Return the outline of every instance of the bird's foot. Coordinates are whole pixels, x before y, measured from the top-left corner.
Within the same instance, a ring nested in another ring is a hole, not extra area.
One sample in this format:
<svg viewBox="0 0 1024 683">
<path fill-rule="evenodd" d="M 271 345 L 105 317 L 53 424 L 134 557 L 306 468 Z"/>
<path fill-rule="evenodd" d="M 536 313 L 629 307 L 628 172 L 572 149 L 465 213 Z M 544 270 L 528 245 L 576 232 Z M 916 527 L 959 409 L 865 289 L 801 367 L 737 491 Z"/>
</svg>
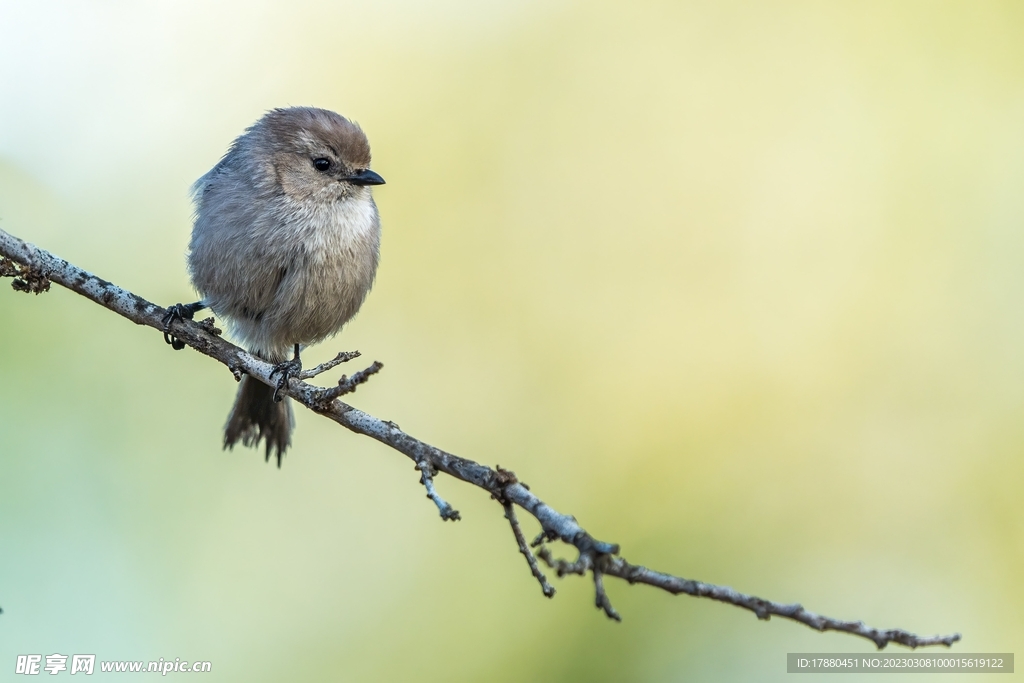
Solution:
<svg viewBox="0 0 1024 683">
<path fill-rule="evenodd" d="M 302 366 L 297 347 L 295 354 L 294 359 L 277 364 L 271 372 L 269 377 L 273 378 L 275 375 L 279 375 L 275 388 L 273 398 L 275 403 L 279 402 L 283 399 L 279 396 L 279 391 L 288 384 L 289 380 L 293 377 L 301 377 Z"/>
<path fill-rule="evenodd" d="M 196 312 L 203 310 L 207 306 L 201 301 L 189 304 L 175 304 L 167 308 L 167 312 L 162 319 L 163 325 L 163 333 L 164 339 L 167 344 L 171 345 L 174 350 L 180 350 L 185 347 L 185 343 L 170 334 L 170 327 L 175 321 L 187 319 L 192 320 Z"/>
</svg>

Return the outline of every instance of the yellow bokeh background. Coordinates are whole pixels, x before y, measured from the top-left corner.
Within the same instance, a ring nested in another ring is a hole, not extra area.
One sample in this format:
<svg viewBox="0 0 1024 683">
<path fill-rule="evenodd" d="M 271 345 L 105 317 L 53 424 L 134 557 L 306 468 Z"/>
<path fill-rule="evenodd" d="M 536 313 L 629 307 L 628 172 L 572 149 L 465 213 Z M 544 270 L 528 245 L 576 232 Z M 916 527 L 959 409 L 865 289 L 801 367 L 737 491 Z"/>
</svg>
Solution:
<svg viewBox="0 0 1024 683">
<path fill-rule="evenodd" d="M 191 224 L 187 189 L 266 108 L 306 104 L 334 109 L 360 122 L 373 147 L 385 241 L 377 282 L 360 314 L 337 338 L 305 354 L 309 363 L 355 348 L 386 366 L 351 402 L 441 448 L 516 472 L 539 496 L 638 563 L 882 627 L 965 635 L 956 652 L 1013 652 L 1024 634 L 1024 6 L 1014 2 L 433 2 L 38 2 L 0 1 L 0 227 L 158 303 L 192 299 L 183 261 Z M 565 578 L 552 602 L 540 595 L 497 505 L 478 490 L 440 476 L 437 487 L 465 519 L 442 524 L 406 457 L 301 410 L 294 446 L 280 472 L 253 450 L 220 451 L 221 430 L 236 385 L 226 369 L 191 351 L 173 353 L 160 338 L 59 287 L 37 298 L 0 290 L 0 670 L 12 673 L 17 654 L 94 653 L 101 660 L 210 660 L 208 681 L 783 680 L 787 652 L 872 652 L 869 642 L 777 620 L 765 623 L 733 607 L 612 581 L 608 589 L 625 622 L 613 624 L 594 609 L 589 581 Z"/>
</svg>

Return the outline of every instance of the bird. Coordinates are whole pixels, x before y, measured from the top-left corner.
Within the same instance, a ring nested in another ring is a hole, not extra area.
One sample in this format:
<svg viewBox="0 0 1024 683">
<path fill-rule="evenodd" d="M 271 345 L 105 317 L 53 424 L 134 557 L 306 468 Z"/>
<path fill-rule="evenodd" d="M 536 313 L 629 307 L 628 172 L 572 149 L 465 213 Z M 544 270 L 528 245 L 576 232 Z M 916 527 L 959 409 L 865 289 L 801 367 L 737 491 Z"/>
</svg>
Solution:
<svg viewBox="0 0 1024 683">
<path fill-rule="evenodd" d="M 171 322 L 207 308 L 227 324 L 228 332 L 252 353 L 275 365 L 276 388 L 244 375 L 224 429 L 224 447 L 265 445 L 267 462 L 274 453 L 278 468 L 291 441 L 294 419 L 289 400 L 278 393 L 301 368 L 300 350 L 335 335 L 359 310 L 373 284 L 380 256 L 381 222 L 371 189 L 386 182 L 372 169 L 369 141 L 359 125 L 332 111 L 308 106 L 272 109 L 236 138 L 220 161 L 190 188 L 195 210 L 187 261 L 191 282 L 201 298 L 198 302 L 171 306 L 164 320 L 165 340 L 178 350 L 185 345 L 168 334 Z"/>
</svg>

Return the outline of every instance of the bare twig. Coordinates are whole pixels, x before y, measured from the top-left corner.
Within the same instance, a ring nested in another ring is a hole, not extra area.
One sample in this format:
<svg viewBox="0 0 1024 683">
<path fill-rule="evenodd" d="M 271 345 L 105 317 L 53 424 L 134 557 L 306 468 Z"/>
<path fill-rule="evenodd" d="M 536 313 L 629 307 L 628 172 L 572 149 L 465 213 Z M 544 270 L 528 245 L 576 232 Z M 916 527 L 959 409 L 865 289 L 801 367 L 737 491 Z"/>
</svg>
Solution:
<svg viewBox="0 0 1024 683">
<path fill-rule="evenodd" d="M 539 583 L 545 596 L 550 598 L 554 596 L 555 590 L 548 582 L 546 577 L 540 569 L 536 559 L 530 548 L 527 544 L 516 515 L 514 507 L 510 502 L 504 502 L 503 505 L 506 518 L 509 522 L 517 542 L 520 551 L 524 556 L 533 575 Z"/>
<path fill-rule="evenodd" d="M 621 617 L 617 611 L 613 608 L 605 590 L 603 582 L 603 573 L 599 568 L 594 567 L 592 573 L 595 586 L 595 606 L 603 610 L 608 617 L 621 622 Z"/>
<path fill-rule="evenodd" d="M 433 483 L 433 478 L 434 472 L 430 462 L 417 463 L 415 468 L 421 472 L 421 477 L 420 481 L 426 489 L 427 495 L 435 504 L 438 508 L 442 521 L 459 521 L 461 518 L 459 511 L 455 509 L 436 492 Z"/>
<path fill-rule="evenodd" d="M 563 559 L 554 559 L 549 548 L 541 546 L 536 555 L 541 558 L 548 566 L 555 570 L 558 577 L 562 578 L 567 575 L 573 574 L 584 576 L 591 567 L 591 560 L 589 555 L 580 554 L 579 558 L 574 562 L 569 562 Z"/>
<path fill-rule="evenodd" d="M 373 375 L 382 370 L 383 364 L 375 360 L 370 366 L 353 374 L 350 378 L 343 375 L 338 382 L 336 387 L 321 390 L 317 396 L 315 409 L 321 411 L 329 409 L 332 402 L 339 397 L 355 391 L 358 386 L 364 383 Z M 351 352 L 357 355 L 359 352 Z"/>
<path fill-rule="evenodd" d="M 353 351 L 349 352 L 339 352 L 335 358 L 307 370 L 302 370 L 295 376 L 301 380 L 309 379 L 317 376 L 341 364 L 357 358 L 361 355 L 358 351 Z"/>
<path fill-rule="evenodd" d="M 820 631 L 839 631 L 869 639 L 881 648 L 892 642 L 912 648 L 936 645 L 950 645 L 960 639 L 959 635 L 921 637 L 900 629 L 878 630 L 857 622 L 840 621 L 810 612 L 799 605 L 777 603 L 737 592 L 730 588 L 686 579 L 631 564 L 619 556 L 619 546 L 592 538 L 573 517 L 553 510 L 506 470 L 491 468 L 431 446 L 403 432 L 394 422 L 380 420 L 337 399 L 323 403 L 324 390 L 292 376 L 281 392 L 352 431 L 375 439 L 412 459 L 423 474 L 421 480 L 445 519 L 444 511 L 452 508 L 433 491 L 432 478 L 438 471 L 485 490 L 505 506 L 515 504 L 535 517 L 542 527 L 538 542 L 559 540 L 575 547 L 580 557 L 575 563 L 553 560 L 546 547 L 536 553 L 560 574 L 592 572 L 595 580 L 596 604 L 611 618 L 617 618 L 603 585 L 603 575 L 612 576 L 660 588 L 669 592 L 713 599 L 747 609 L 762 619 L 778 616 L 793 620 Z M 0 275 L 15 276 L 15 290 L 43 292 L 51 280 L 135 322 L 163 332 L 166 310 L 0 230 L 0 254 L 11 260 L 0 262 Z M 271 387 L 277 384 L 271 377 L 274 366 L 213 334 L 200 323 L 178 319 L 169 325 L 169 333 L 189 346 L 227 366 L 237 378 L 246 373 Z M 380 368 L 372 366 L 342 382 L 349 392 Z"/>
</svg>

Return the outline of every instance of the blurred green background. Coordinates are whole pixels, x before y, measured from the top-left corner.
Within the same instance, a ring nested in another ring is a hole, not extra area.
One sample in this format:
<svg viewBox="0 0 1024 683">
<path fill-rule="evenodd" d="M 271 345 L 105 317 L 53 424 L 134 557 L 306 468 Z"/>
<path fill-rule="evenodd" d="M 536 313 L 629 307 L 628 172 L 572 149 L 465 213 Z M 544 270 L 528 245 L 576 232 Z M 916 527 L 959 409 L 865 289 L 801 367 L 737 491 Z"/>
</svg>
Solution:
<svg viewBox="0 0 1024 683">
<path fill-rule="evenodd" d="M 0 1 L 0 227 L 158 303 L 192 299 L 183 260 L 191 227 L 187 188 L 269 107 L 309 104 L 334 109 L 360 122 L 373 145 L 385 239 L 377 284 L 357 318 L 339 337 L 304 355 L 309 363 L 355 348 L 386 366 L 351 402 L 442 448 L 516 471 L 538 494 L 636 562 L 880 627 L 965 634 L 958 652 L 1019 652 L 1024 624 L 1024 6 L 1016 2 L 430 2 L 36 2 Z M 0 297 L 0 671 L 13 672 L 16 654 L 93 653 L 101 660 L 211 660 L 207 681 L 782 680 L 787 652 L 872 652 L 871 643 L 778 620 L 766 623 L 729 606 L 611 581 L 609 593 L 626 620 L 613 624 L 593 608 L 590 582 L 566 578 L 548 602 L 529 574 L 498 506 L 478 490 L 441 476 L 437 487 L 465 519 L 442 524 L 407 458 L 302 410 L 293 448 L 279 471 L 250 449 L 221 452 L 221 429 L 236 386 L 226 369 L 191 351 L 172 353 L 159 336 L 59 288 L 37 297 L 13 293 L 4 282 Z"/>
</svg>

